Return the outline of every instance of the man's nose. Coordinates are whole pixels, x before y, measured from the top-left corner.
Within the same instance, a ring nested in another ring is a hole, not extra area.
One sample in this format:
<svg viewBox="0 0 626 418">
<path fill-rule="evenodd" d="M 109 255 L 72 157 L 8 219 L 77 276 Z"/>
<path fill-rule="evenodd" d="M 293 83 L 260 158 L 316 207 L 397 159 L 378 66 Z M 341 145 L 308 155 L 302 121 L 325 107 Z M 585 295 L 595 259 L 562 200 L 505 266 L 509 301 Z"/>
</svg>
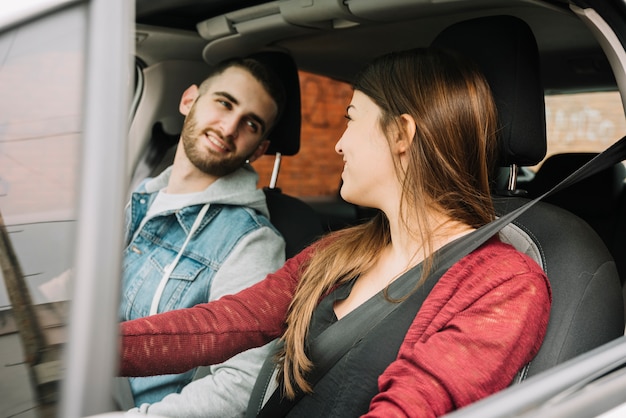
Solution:
<svg viewBox="0 0 626 418">
<path fill-rule="evenodd" d="M 230 114 L 222 119 L 221 123 L 222 133 L 225 137 L 237 138 L 238 134 L 240 121 L 239 115 Z"/>
</svg>

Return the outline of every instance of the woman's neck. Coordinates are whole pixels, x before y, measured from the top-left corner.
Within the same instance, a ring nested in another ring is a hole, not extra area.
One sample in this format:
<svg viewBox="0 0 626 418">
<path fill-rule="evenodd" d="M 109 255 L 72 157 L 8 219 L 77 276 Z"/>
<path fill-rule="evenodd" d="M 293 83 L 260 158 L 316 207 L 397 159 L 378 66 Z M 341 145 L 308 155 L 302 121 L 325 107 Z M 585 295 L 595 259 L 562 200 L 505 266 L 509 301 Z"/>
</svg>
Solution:
<svg viewBox="0 0 626 418">
<path fill-rule="evenodd" d="M 471 226 L 442 214 L 432 211 L 424 222 L 408 217 L 405 221 L 401 216 L 388 217 L 390 229 L 391 241 L 389 248 L 390 255 L 399 262 L 403 260 L 407 270 L 421 262 L 431 254 L 450 242 L 474 230 Z M 423 231 L 423 227 L 429 231 Z"/>
</svg>

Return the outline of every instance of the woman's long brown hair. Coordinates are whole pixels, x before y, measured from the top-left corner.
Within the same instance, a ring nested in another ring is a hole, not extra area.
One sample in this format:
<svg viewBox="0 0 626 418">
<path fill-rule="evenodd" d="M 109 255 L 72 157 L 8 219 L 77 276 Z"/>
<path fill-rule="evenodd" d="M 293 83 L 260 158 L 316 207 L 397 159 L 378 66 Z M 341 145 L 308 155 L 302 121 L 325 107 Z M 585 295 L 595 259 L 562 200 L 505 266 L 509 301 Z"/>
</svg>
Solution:
<svg viewBox="0 0 626 418">
<path fill-rule="evenodd" d="M 402 182 L 401 216 L 405 226 L 423 245 L 424 266 L 420 284 L 425 279 L 432 266 L 433 229 L 424 219 L 435 210 L 476 229 L 493 219 L 494 211 L 489 185 L 489 175 L 495 151 L 497 122 L 495 107 L 488 84 L 472 63 L 453 53 L 428 48 L 392 53 L 376 59 L 357 76 L 354 88 L 371 98 L 381 110 L 379 125 L 391 143 L 401 131 L 400 115 L 409 114 L 416 122 L 416 133 L 409 149 L 409 162 L 404 168 L 396 161 L 396 171 Z M 287 330 L 283 336 L 284 348 L 277 356 L 286 396 L 292 399 L 298 390 L 309 393 L 312 389 L 306 378 L 313 366 L 306 352 L 306 341 L 312 315 L 319 301 L 335 287 L 365 272 L 375 264 L 382 249 L 391 243 L 389 225 L 385 213 L 380 213 L 367 223 L 335 232 L 317 244 L 316 251 L 302 272 L 302 276 L 287 316 Z M 411 225 L 407 219 L 410 212 Z"/>
</svg>

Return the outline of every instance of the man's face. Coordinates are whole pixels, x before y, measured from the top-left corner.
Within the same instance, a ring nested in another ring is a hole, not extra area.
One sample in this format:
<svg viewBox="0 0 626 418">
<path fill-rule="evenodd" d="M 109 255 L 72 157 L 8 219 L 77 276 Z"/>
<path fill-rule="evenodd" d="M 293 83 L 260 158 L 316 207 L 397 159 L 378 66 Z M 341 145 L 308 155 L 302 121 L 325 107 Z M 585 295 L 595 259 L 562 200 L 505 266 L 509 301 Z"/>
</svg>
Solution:
<svg viewBox="0 0 626 418">
<path fill-rule="evenodd" d="M 220 74 L 210 79 L 206 91 L 200 94 L 197 88 L 191 88 L 186 91 L 181 102 L 181 112 L 186 115 L 181 137 L 186 155 L 190 162 L 202 172 L 215 177 L 227 175 L 243 165 L 246 160 L 252 161 L 262 155 L 267 146 L 267 141 L 261 140 L 274 121 L 277 113 L 277 107 L 274 101 L 259 82 L 246 70 L 238 67 L 230 67 Z"/>
</svg>

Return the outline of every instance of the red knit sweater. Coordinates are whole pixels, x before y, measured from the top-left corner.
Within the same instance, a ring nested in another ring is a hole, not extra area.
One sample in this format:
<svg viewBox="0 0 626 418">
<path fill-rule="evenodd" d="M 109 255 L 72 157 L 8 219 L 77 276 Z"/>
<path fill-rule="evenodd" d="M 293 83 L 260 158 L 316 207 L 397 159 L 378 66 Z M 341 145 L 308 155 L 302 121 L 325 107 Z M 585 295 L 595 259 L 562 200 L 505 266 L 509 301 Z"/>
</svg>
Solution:
<svg viewBox="0 0 626 418">
<path fill-rule="evenodd" d="M 548 322 L 551 299 L 549 284 L 542 270 L 533 260 L 508 245 L 494 239 L 459 261 L 443 275 L 424 302 L 407 333 L 396 359 L 379 378 L 379 393 L 372 400 L 368 417 L 435 417 L 468 404 L 506 387 L 520 368 L 534 356 L 540 347 Z M 237 353 L 266 343 L 283 334 L 285 316 L 299 278 L 299 266 L 311 256 L 311 247 L 286 262 L 285 266 L 259 283 L 235 295 L 224 297 L 218 301 L 122 323 L 123 343 L 121 375 L 138 376 L 181 372 L 197 366 L 220 363 Z"/>
</svg>

